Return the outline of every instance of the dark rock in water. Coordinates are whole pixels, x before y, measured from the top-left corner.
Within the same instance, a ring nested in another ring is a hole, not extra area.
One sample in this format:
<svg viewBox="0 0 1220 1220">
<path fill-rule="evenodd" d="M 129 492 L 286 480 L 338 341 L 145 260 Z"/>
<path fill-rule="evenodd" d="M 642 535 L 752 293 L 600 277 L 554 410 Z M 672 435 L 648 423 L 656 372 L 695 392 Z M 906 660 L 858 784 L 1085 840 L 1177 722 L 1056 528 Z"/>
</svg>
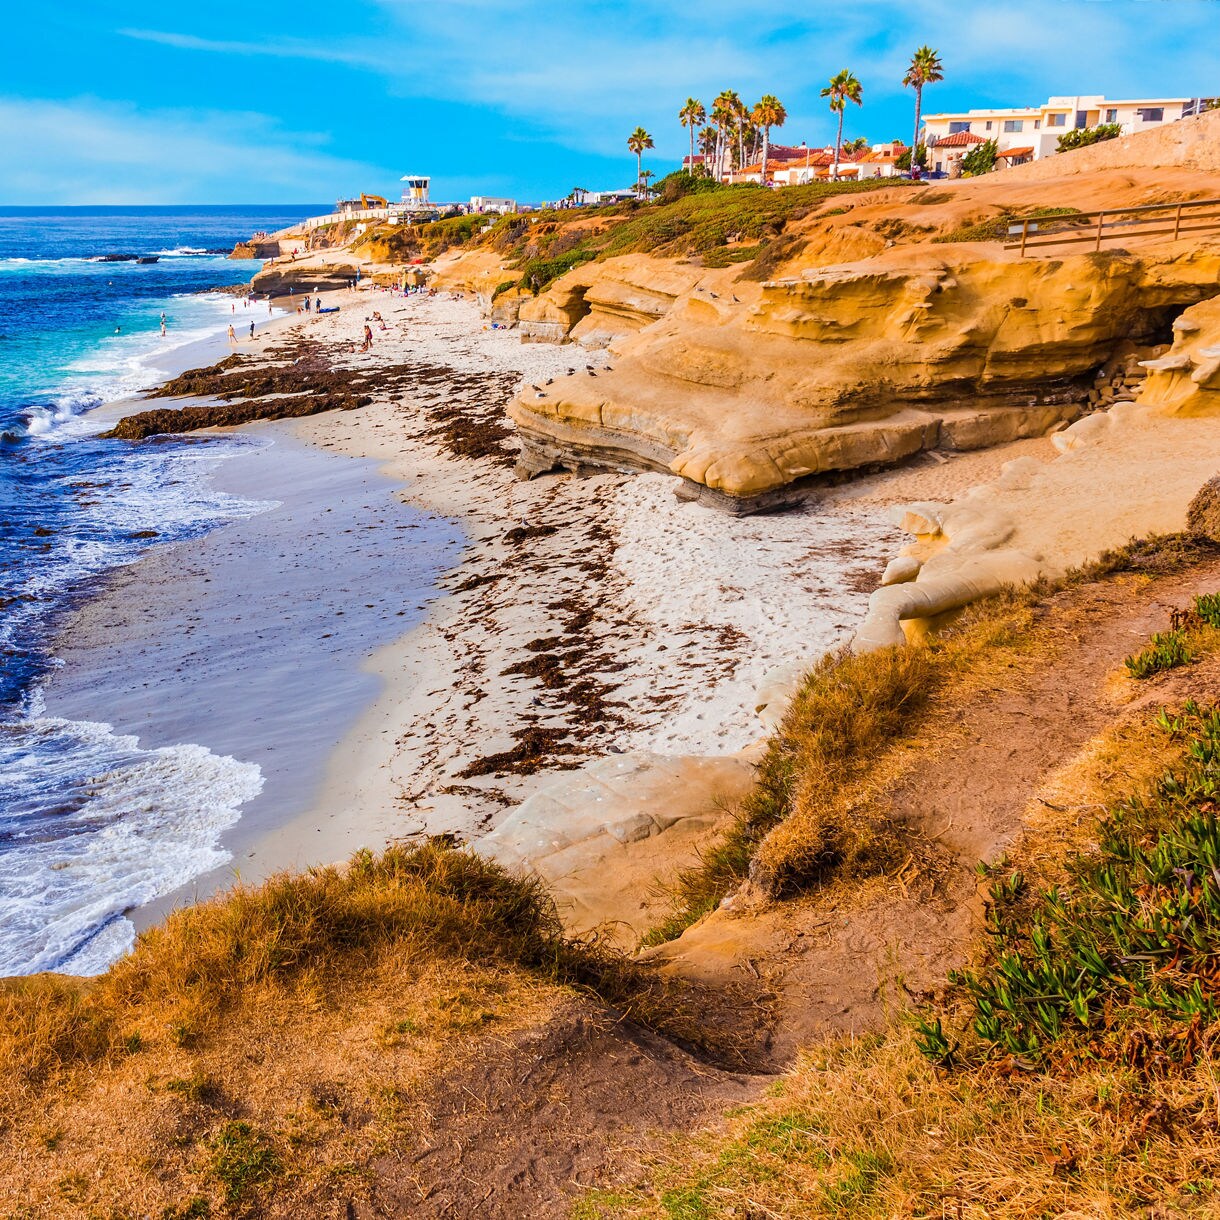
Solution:
<svg viewBox="0 0 1220 1220">
<path fill-rule="evenodd" d="M 133 253 L 113 253 L 100 256 L 98 261 L 110 263 L 117 262 L 131 262 L 138 261 L 139 256 Z"/>
<path fill-rule="evenodd" d="M 158 531 L 154 529 L 145 529 L 133 532 L 128 537 L 133 540 L 142 540 L 155 538 L 160 536 Z"/>
<path fill-rule="evenodd" d="M 156 264 L 159 260 L 159 256 L 141 256 L 136 259 L 137 264 L 145 265 Z"/>
</svg>

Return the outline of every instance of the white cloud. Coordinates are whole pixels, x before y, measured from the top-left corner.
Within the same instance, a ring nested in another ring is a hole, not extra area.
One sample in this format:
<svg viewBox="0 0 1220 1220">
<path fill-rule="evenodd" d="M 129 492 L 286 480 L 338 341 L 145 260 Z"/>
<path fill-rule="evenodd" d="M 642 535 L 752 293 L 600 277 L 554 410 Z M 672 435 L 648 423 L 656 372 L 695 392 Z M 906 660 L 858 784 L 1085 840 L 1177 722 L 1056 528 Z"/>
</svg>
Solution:
<svg viewBox="0 0 1220 1220">
<path fill-rule="evenodd" d="M 258 113 L 153 111 L 86 98 L 55 102 L 0 98 L 0 158 L 5 166 L 5 201 L 64 204 L 208 202 L 222 189 L 226 201 L 259 202 L 314 199 L 351 181 L 385 176 L 385 171 L 322 152 L 327 137 L 317 133 L 288 133 Z"/>
<path fill-rule="evenodd" d="M 927 95 L 932 108 L 949 93 L 961 104 L 987 99 L 1016 105 L 1038 101 L 1050 93 L 1101 92 L 1132 95 L 1202 89 L 1220 74 L 1213 38 L 1203 36 L 1216 7 L 1206 0 L 1028 0 L 1024 6 L 954 0 L 854 0 L 850 3 L 811 0 L 801 7 L 784 0 L 706 0 L 694 9 L 663 0 L 571 0 L 565 5 L 543 5 L 534 0 L 449 0 L 435 5 L 413 0 L 369 0 L 362 22 L 353 6 L 351 26 L 378 29 L 379 36 L 227 42 L 142 29 L 125 33 L 184 49 L 338 62 L 376 73 L 392 96 L 432 98 L 490 108 L 518 123 L 522 140 L 545 139 L 584 152 L 621 157 L 626 132 L 640 122 L 655 133 L 658 158 L 676 158 L 687 145 L 675 113 L 688 94 L 709 100 L 722 87 L 735 88 L 747 99 L 772 91 L 787 103 L 791 118 L 784 130 L 786 139 L 824 140 L 834 125 L 817 92 L 832 72 L 849 65 L 864 83 L 866 107 L 854 126 L 882 139 L 897 134 L 910 100 L 900 84 L 910 52 L 925 40 L 941 50 L 948 81 Z"/>
</svg>

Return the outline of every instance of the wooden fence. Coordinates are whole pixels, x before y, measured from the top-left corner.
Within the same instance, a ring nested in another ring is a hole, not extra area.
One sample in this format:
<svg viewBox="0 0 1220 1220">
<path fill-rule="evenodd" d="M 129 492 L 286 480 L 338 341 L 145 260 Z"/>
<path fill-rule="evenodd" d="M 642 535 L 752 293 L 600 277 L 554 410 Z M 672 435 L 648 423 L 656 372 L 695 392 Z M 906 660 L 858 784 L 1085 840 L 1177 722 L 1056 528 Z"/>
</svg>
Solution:
<svg viewBox="0 0 1220 1220">
<path fill-rule="evenodd" d="M 1006 249 L 1019 251 L 1022 257 L 1031 249 L 1043 246 L 1090 243 L 1094 250 L 1101 250 L 1103 241 L 1136 237 L 1167 236 L 1174 240 L 1191 233 L 1220 232 L 1220 199 L 1159 204 L 1048 217 L 1030 217 L 1011 224 Z"/>
</svg>

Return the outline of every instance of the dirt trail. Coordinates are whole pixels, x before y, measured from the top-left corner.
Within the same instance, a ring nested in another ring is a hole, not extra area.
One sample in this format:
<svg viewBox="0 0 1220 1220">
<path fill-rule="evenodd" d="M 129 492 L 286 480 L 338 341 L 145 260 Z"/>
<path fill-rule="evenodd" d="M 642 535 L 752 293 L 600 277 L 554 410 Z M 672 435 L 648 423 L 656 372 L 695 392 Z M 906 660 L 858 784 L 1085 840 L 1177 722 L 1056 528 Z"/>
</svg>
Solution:
<svg viewBox="0 0 1220 1220">
<path fill-rule="evenodd" d="M 1220 562 L 1211 561 L 1180 575 L 1148 580 L 1121 577 L 1064 591 L 1047 601 L 1041 627 L 1055 638 L 1050 657 L 966 703 L 950 699 L 932 707 L 925 726 L 940 744 L 915 762 L 876 812 L 913 830 L 918 862 L 875 881 L 830 886 L 822 894 L 782 904 L 756 904 L 748 892 L 653 955 L 666 970 L 713 986 L 717 980 L 756 980 L 757 1000 L 773 1005 L 772 1026 L 764 1048 L 772 1065 L 780 1069 L 801 1046 L 830 1035 L 876 1028 L 893 1006 L 937 994 L 978 935 L 983 911 L 983 887 L 974 869 L 979 860 L 995 861 L 1021 833 L 1024 811 L 1043 782 L 1107 726 L 1141 706 L 1172 700 L 1180 691 L 1220 690 L 1214 666 L 1205 665 L 1172 672 L 1142 686 L 1134 702 L 1125 702 L 1108 680 L 1154 631 L 1167 629 L 1172 608 L 1186 605 L 1195 594 L 1220 589 Z"/>
<path fill-rule="evenodd" d="M 709 1121 L 728 1107 L 755 1098 L 766 1079 L 721 1071 L 590 1002 L 574 1001 L 543 1027 L 505 1044 L 492 1057 L 481 1059 L 476 1073 L 459 1073 L 439 1083 L 421 1116 L 422 1144 L 387 1155 L 374 1165 L 376 1185 L 369 1201 L 349 1208 L 351 1220 L 406 1216 L 422 1220 L 462 1220 L 475 1216 L 507 1220 L 548 1220 L 568 1215 L 572 1196 L 587 1186 L 612 1184 L 636 1169 L 638 1154 L 658 1130 L 685 1130 Z"/>
<path fill-rule="evenodd" d="M 756 1098 L 799 1048 L 829 1035 L 878 1027 L 889 1007 L 936 994 L 977 938 L 983 907 L 975 863 L 998 858 L 1021 833 L 1024 812 L 1043 783 L 1096 735 L 1135 711 L 1190 695 L 1220 698 L 1220 659 L 1170 672 L 1135 688 L 1112 680 L 1122 663 L 1197 593 L 1220 590 L 1220 560 L 1209 560 L 1182 574 L 1149 580 L 1124 576 L 1068 590 L 1046 601 L 1038 624 L 1052 643 L 1030 664 L 968 702 L 950 696 L 933 705 L 925 724 L 937 746 L 917 758 L 877 811 L 908 825 L 919 863 L 874 881 L 831 884 L 822 894 L 775 904 L 741 896 L 734 909 L 717 913 L 651 954 L 652 960 L 724 998 L 706 1006 L 707 1023 L 757 1043 L 756 1075 L 718 1068 L 584 1000 L 576 1000 L 543 1028 L 504 1044 L 476 1068 L 439 1082 L 420 1110 L 424 1142 L 389 1153 L 375 1165 L 372 1197 L 347 1209 L 350 1220 L 389 1216 L 529 1218 L 564 1217 L 583 1188 L 634 1178 L 641 1157 L 664 1133 L 705 1126 L 732 1105 Z"/>
</svg>

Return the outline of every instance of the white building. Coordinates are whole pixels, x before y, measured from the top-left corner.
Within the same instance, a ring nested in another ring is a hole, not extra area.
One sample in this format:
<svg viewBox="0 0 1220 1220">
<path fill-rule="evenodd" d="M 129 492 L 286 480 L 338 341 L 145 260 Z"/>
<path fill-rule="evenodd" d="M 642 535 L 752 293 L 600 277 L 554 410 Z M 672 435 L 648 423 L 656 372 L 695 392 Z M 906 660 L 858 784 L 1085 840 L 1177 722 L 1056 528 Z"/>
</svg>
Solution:
<svg viewBox="0 0 1220 1220">
<path fill-rule="evenodd" d="M 517 212 L 517 204 L 515 200 L 505 197 L 473 196 L 470 200 L 469 211 L 475 214 L 496 214 L 503 215 Z"/>
<path fill-rule="evenodd" d="M 1100 95 L 1055 96 L 1039 107 L 1003 109 L 974 109 L 964 112 L 924 115 L 921 139 L 929 148 L 929 170 L 951 173 L 953 166 L 970 147 L 984 140 L 996 139 L 1002 160 L 1011 165 L 1057 153 L 1059 137 L 1072 130 L 1090 128 L 1106 124 L 1118 124 L 1123 135 L 1159 127 L 1200 113 L 1211 99 L 1187 98 L 1159 98 L 1135 100 L 1109 100 Z"/>
</svg>

